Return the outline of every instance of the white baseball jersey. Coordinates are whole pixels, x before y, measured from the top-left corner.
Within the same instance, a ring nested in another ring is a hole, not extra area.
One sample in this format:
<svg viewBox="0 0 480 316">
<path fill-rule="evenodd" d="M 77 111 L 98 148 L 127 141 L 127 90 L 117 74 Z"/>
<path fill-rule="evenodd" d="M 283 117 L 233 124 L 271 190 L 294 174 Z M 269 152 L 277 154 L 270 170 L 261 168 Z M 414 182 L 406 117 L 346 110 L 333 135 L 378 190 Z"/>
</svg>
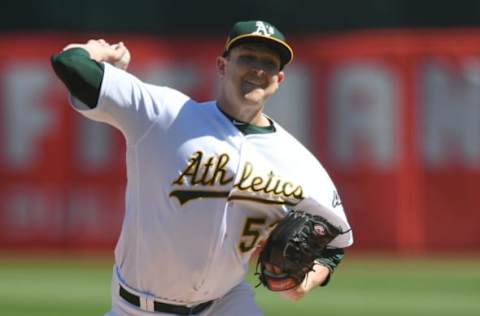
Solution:
<svg viewBox="0 0 480 316">
<path fill-rule="evenodd" d="M 198 103 L 176 90 L 143 83 L 132 75 L 105 63 L 105 70 L 98 105 L 93 109 L 87 109 L 75 98 L 71 102 L 79 112 L 91 119 L 107 123 L 119 129 L 126 138 L 127 165 L 126 209 L 121 234 L 114 252 L 119 278 L 132 289 L 155 296 L 157 300 L 172 304 L 196 304 L 221 297 L 241 282 L 248 268 L 249 257 L 272 224 L 281 219 L 290 208 L 299 209 L 322 216 L 347 232 L 350 228 L 332 181 L 315 157 L 277 123 L 275 133 L 243 135 L 219 109 L 215 101 Z M 329 246 L 343 248 L 352 244 L 352 233 L 348 232 L 333 239 Z"/>
</svg>

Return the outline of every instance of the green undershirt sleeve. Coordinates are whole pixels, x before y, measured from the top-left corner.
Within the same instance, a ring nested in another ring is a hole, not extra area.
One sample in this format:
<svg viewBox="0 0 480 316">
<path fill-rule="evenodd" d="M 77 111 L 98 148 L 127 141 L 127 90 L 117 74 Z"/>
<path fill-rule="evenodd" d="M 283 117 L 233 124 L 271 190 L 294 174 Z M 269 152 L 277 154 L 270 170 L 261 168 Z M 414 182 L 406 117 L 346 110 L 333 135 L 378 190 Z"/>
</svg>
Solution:
<svg viewBox="0 0 480 316">
<path fill-rule="evenodd" d="M 321 257 L 316 259 L 316 261 L 325 266 L 330 270 L 330 274 L 327 278 L 320 286 L 325 286 L 329 283 L 330 279 L 330 277 L 343 258 L 344 256 L 344 250 L 341 248 L 337 248 L 335 249 L 325 249 L 322 253 Z"/>
<path fill-rule="evenodd" d="M 101 63 L 91 59 L 89 54 L 84 48 L 73 48 L 51 56 L 51 63 L 56 74 L 64 83 L 72 95 L 80 100 L 92 109 L 96 107 L 99 96 L 104 73 L 104 65 Z"/>
</svg>

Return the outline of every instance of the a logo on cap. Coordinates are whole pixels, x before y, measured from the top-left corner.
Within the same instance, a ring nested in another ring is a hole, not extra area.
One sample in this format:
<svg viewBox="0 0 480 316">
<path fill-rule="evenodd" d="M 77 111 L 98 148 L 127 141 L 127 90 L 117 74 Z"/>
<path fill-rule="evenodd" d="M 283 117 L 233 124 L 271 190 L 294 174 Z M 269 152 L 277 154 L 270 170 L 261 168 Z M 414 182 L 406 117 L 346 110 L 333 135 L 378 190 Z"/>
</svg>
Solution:
<svg viewBox="0 0 480 316">
<path fill-rule="evenodd" d="M 274 29 L 272 26 L 268 25 L 261 21 L 257 21 L 256 23 L 256 27 L 257 27 L 256 31 L 251 34 L 257 34 L 265 36 L 270 36 L 274 34 Z"/>
</svg>

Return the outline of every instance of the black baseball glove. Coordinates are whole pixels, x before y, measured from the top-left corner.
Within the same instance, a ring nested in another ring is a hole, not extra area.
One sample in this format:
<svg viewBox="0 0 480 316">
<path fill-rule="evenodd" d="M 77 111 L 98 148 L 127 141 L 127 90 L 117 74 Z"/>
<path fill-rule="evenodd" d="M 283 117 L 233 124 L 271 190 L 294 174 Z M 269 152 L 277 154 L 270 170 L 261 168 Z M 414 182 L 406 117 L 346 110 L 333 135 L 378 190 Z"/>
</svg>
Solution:
<svg viewBox="0 0 480 316">
<path fill-rule="evenodd" d="M 259 255 L 257 263 L 257 274 L 262 284 L 273 291 L 285 291 L 293 288 L 297 286 L 304 280 L 305 276 L 308 272 L 313 270 L 314 260 L 320 257 L 322 252 L 331 241 L 338 235 L 342 233 L 340 228 L 334 226 L 322 217 L 314 215 L 301 211 L 291 211 L 285 218 L 281 220 L 271 233 Z"/>
</svg>

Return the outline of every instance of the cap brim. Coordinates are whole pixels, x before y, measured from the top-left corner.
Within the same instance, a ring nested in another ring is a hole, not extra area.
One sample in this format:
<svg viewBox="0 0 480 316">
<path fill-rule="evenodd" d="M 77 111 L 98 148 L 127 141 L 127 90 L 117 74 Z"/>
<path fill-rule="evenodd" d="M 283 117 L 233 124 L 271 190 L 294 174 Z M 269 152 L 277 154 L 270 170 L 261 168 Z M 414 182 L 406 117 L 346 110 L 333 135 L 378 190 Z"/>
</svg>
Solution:
<svg viewBox="0 0 480 316">
<path fill-rule="evenodd" d="M 293 51 L 291 47 L 285 42 L 275 38 L 271 37 L 254 34 L 247 34 L 236 37 L 232 39 L 226 44 L 225 49 L 225 53 L 237 46 L 244 43 L 264 43 L 270 46 L 274 50 L 278 52 L 282 63 L 282 67 L 290 63 L 293 59 Z"/>
</svg>

